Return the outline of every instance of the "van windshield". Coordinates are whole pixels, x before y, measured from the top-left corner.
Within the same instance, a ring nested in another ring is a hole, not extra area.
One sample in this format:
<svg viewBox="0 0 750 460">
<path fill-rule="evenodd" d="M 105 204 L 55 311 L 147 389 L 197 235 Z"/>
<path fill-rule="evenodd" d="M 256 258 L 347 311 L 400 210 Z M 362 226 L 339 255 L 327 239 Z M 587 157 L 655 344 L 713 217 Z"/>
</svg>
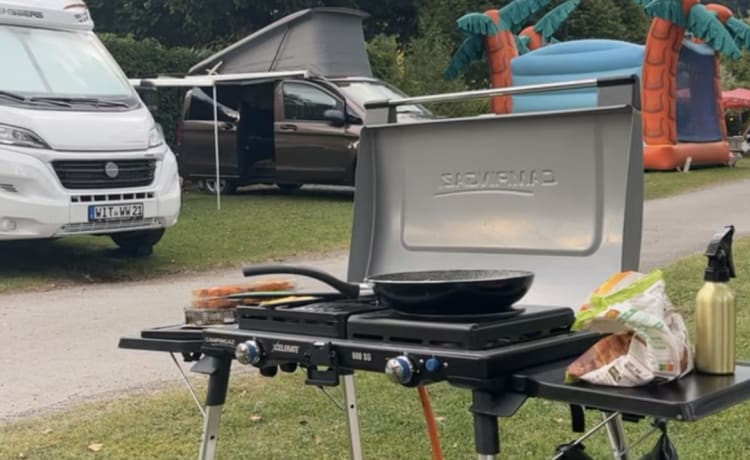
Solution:
<svg viewBox="0 0 750 460">
<path fill-rule="evenodd" d="M 4 71 L 0 72 L 0 90 L 6 97 L 0 98 L 0 103 L 40 102 L 32 99 L 49 100 L 64 99 L 68 107 L 72 107 L 78 102 L 90 103 L 103 101 L 128 106 L 138 103 L 134 91 L 109 54 L 93 33 L 51 30 L 10 26 L 0 26 L 0 43 Z"/>
<path fill-rule="evenodd" d="M 394 99 L 407 98 L 405 94 L 383 82 L 364 80 L 341 80 L 333 82 L 344 92 L 362 106 L 368 102 L 376 100 Z M 432 118 L 434 115 L 421 105 L 406 105 L 397 107 L 398 114 L 408 114 L 420 118 Z"/>
</svg>

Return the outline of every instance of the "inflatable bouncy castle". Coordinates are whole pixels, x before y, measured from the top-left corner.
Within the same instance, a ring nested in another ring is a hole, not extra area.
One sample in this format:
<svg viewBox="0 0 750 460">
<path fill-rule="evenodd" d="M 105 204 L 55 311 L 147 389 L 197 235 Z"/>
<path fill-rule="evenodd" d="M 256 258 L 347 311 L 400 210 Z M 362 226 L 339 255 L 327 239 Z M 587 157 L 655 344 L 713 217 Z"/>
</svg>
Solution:
<svg viewBox="0 0 750 460">
<path fill-rule="evenodd" d="M 555 82 L 615 75 L 635 74 L 641 78 L 644 155 L 645 169 L 672 170 L 682 167 L 689 159 L 692 165 L 727 165 L 731 159 L 722 107 L 718 55 L 722 53 L 736 59 L 740 57 L 739 47 L 750 48 L 750 26 L 732 16 L 731 11 L 720 5 L 703 5 L 694 0 L 655 0 L 645 5 L 646 12 L 653 18 L 645 46 L 613 40 L 588 39 L 553 44 L 548 29 L 547 40 L 535 40 L 522 36 L 509 39 L 520 27 L 517 23 L 523 20 L 517 13 L 515 21 L 502 21 L 504 11 L 514 12 L 512 4 L 523 4 L 529 0 L 515 0 L 501 10 L 466 15 L 457 21 L 466 38 L 444 75 L 448 79 L 465 69 L 466 56 L 457 59 L 465 45 L 483 34 L 493 87 Z M 595 90 L 576 90 L 562 92 L 494 98 L 491 108 L 494 113 L 502 113 L 575 108 L 596 105 Z M 515 10 L 536 12 L 546 5 L 544 1 L 532 0 L 527 6 Z"/>
</svg>

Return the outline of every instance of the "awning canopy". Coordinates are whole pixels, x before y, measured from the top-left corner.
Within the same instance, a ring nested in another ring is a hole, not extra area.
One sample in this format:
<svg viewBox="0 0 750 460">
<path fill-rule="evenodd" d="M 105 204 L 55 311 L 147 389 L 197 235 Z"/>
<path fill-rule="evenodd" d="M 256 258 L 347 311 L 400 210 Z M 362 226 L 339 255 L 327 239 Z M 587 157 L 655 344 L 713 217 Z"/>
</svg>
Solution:
<svg viewBox="0 0 750 460">
<path fill-rule="evenodd" d="M 184 87 L 211 87 L 215 85 L 232 85 L 255 84 L 265 81 L 289 78 L 309 78 L 314 75 L 306 70 L 296 70 L 294 71 L 262 72 L 251 73 L 223 74 L 177 77 L 161 77 L 149 78 L 129 79 L 130 84 L 136 88 L 143 87 L 169 87 L 173 88 Z"/>
<path fill-rule="evenodd" d="M 750 89 L 740 88 L 722 92 L 722 101 L 724 109 L 750 108 Z"/>
<path fill-rule="evenodd" d="M 249 85 L 264 82 L 290 78 L 299 78 L 306 79 L 312 77 L 312 73 L 306 70 L 289 70 L 291 71 L 220 74 L 178 77 L 162 77 L 129 79 L 130 84 L 136 88 L 180 88 L 211 87 L 213 91 L 214 145 L 216 180 L 216 188 L 217 209 L 220 209 L 220 193 L 218 184 L 220 180 L 219 161 L 219 149 L 217 111 L 217 100 L 216 87 L 224 85 Z"/>
</svg>

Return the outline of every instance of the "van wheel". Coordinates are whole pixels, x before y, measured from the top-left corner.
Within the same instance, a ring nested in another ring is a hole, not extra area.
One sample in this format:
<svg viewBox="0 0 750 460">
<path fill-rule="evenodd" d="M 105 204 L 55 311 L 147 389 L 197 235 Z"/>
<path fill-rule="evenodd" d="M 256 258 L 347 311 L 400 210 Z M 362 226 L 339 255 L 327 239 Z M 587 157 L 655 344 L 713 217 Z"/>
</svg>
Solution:
<svg viewBox="0 0 750 460">
<path fill-rule="evenodd" d="M 292 192 L 298 190 L 302 187 L 302 184 L 293 184 L 277 183 L 276 186 L 280 189 L 285 192 Z"/>
<path fill-rule="evenodd" d="M 159 229 L 135 231 L 115 233 L 110 235 L 111 239 L 117 244 L 123 253 L 133 256 L 150 256 L 153 252 L 153 246 L 157 244 L 162 238 L 165 232 L 164 228 Z"/>
<path fill-rule="evenodd" d="M 220 179 L 218 183 L 219 193 L 222 194 L 234 194 L 237 190 L 237 184 L 233 181 L 224 179 Z M 200 179 L 199 182 L 199 189 L 208 193 L 215 194 L 216 192 L 216 179 Z"/>
</svg>

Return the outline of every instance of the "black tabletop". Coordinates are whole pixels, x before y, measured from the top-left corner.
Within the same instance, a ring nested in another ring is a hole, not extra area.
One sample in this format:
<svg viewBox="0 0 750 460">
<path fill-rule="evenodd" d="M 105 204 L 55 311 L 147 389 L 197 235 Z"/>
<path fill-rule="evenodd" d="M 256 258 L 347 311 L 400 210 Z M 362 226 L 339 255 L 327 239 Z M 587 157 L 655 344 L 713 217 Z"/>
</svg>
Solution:
<svg viewBox="0 0 750 460">
<path fill-rule="evenodd" d="M 514 389 L 531 396 L 610 411 L 618 411 L 628 414 L 688 421 L 694 421 L 733 406 L 750 398 L 750 363 L 738 362 L 734 375 L 720 376 L 708 375 L 694 372 L 678 380 L 669 383 L 655 384 L 632 388 L 620 388 L 582 383 L 568 384 L 564 383 L 565 362 L 545 366 L 516 373 L 513 380 Z"/>
</svg>

